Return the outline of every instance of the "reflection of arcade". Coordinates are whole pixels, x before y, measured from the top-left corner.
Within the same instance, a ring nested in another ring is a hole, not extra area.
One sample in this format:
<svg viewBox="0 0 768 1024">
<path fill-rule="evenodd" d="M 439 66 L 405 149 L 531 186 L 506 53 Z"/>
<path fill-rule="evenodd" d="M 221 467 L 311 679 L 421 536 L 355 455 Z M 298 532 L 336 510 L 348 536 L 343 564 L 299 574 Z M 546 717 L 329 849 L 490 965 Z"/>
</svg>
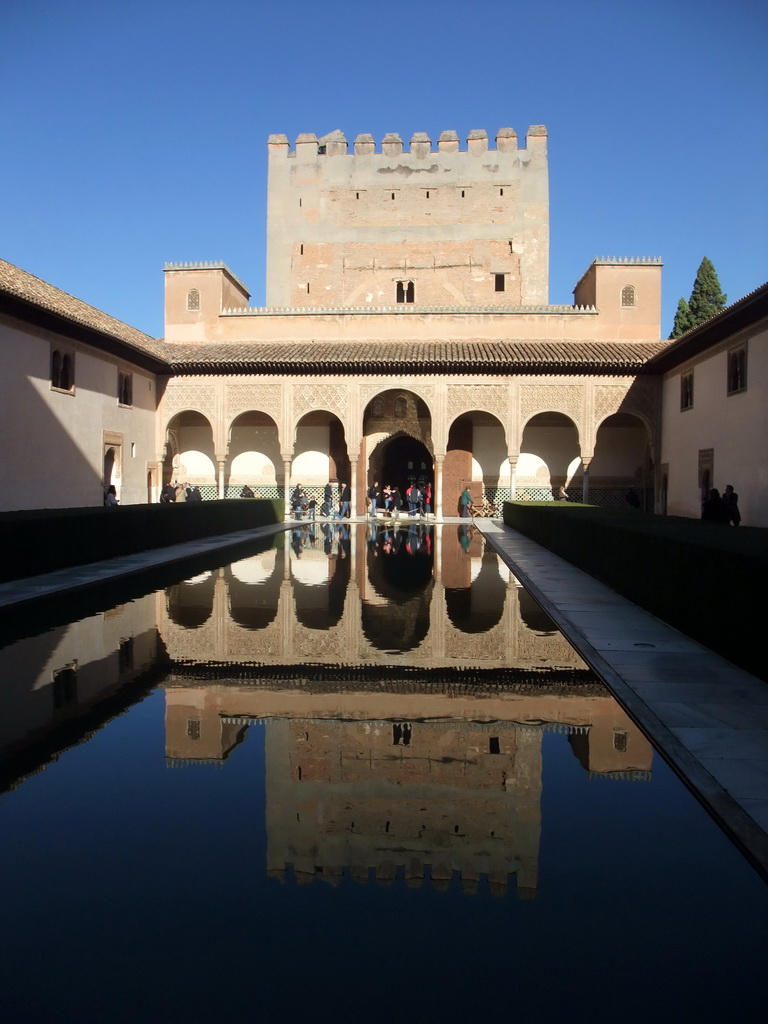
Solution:
<svg viewBox="0 0 768 1024">
<path fill-rule="evenodd" d="M 320 670 L 308 683 L 305 669 L 284 670 L 282 680 L 252 679 L 256 685 L 238 685 L 225 678 L 226 670 L 200 667 L 203 675 L 221 674 L 217 685 L 195 685 L 192 666 L 166 683 L 166 754 L 182 763 L 227 757 L 234 734 L 243 739 L 247 724 L 263 723 L 266 730 L 267 870 L 279 880 L 292 873 L 302 883 L 320 878 L 333 883 L 346 874 L 357 879 L 402 880 L 413 886 L 429 878 L 433 887 L 444 888 L 458 874 L 463 888 L 471 892 L 487 879 L 493 893 L 502 894 L 514 874 L 519 895 L 534 896 L 537 885 L 543 734 L 548 728 L 567 733 L 579 761 L 590 774 L 615 779 L 650 778 L 652 747 L 601 685 L 587 674 L 551 673 L 552 684 L 518 673 L 520 681 L 497 688 L 496 673 L 485 673 L 485 683 L 463 684 L 449 673 L 440 684 L 434 674 L 399 681 L 393 674 L 384 693 L 380 680 L 354 682 L 353 674 Z"/>
<path fill-rule="evenodd" d="M 401 527 L 382 523 L 358 528 L 328 523 L 304 527 L 288 535 L 285 549 L 267 551 L 171 588 L 158 612 L 161 633 L 173 661 L 257 662 L 268 665 L 303 663 L 396 664 L 407 651 L 410 664 L 434 667 L 475 666 L 581 667 L 583 662 L 485 544 L 482 536 L 472 525 L 436 526 L 412 522 Z"/>
</svg>

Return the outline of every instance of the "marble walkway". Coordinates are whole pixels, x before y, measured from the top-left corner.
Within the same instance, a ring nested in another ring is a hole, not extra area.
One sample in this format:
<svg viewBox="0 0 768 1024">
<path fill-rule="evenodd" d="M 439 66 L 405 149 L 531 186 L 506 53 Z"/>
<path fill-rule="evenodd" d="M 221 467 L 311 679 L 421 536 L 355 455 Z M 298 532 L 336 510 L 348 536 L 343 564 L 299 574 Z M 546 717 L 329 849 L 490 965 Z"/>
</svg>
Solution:
<svg viewBox="0 0 768 1024">
<path fill-rule="evenodd" d="M 562 559 L 496 520 L 473 520 L 496 551 L 645 732 L 665 758 L 767 880 L 768 876 L 768 685 L 741 670 L 627 600 Z M 242 531 L 0 584 L 0 609 L 7 609 L 216 552 L 241 547 L 254 538 L 270 536 L 292 526 L 289 522 L 250 531 Z M 461 523 L 460 519 L 444 519 L 443 523 Z"/>
<path fill-rule="evenodd" d="M 477 520 L 474 524 L 591 667 L 606 682 L 625 709 L 643 729 L 667 761 L 762 873 L 768 880 L 768 685 L 682 634 L 533 541 L 495 520 Z"/>
</svg>

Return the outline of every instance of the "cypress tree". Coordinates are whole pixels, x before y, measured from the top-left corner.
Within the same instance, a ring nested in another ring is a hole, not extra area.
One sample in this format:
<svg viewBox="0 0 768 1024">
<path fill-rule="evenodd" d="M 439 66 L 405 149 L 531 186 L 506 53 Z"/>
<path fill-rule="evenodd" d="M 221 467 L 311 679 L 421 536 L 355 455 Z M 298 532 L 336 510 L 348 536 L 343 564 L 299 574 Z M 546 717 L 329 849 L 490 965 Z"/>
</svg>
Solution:
<svg viewBox="0 0 768 1024">
<path fill-rule="evenodd" d="M 679 337 L 695 325 L 694 324 L 689 305 L 685 298 L 681 297 L 679 301 L 675 315 L 672 331 L 669 337 L 671 339 L 675 339 Z"/>
<path fill-rule="evenodd" d="M 699 267 L 690 300 L 688 304 L 692 320 L 692 326 L 696 326 L 713 316 L 726 306 L 727 296 L 722 292 L 716 271 L 710 260 L 704 257 Z"/>
</svg>

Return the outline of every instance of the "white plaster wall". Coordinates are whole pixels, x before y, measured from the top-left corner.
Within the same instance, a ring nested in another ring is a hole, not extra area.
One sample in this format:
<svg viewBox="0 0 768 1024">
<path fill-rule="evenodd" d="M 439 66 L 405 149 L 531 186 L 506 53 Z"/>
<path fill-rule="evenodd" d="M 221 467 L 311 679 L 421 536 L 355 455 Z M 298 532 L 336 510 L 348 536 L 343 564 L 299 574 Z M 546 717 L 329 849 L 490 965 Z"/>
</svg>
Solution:
<svg viewBox="0 0 768 1024">
<path fill-rule="evenodd" d="M 0 442 L 4 448 L 0 467 L 0 510 L 76 507 L 103 504 L 103 431 L 120 432 L 123 439 L 118 495 L 122 504 L 147 502 L 147 466 L 155 460 L 155 426 L 156 382 L 154 376 L 89 348 L 6 317 L 0 317 L 0 335 L 3 357 L 3 372 L 0 376 Z M 50 357 L 53 346 L 75 354 L 75 387 L 72 395 L 53 391 L 50 385 Z M 133 374 L 133 407 L 120 408 L 117 399 L 118 367 Z"/>
<path fill-rule="evenodd" d="M 665 376 L 662 391 L 662 449 L 661 462 L 669 466 L 667 514 L 699 518 L 700 514 L 700 494 L 698 482 L 698 451 L 710 448 L 714 449 L 714 472 L 712 485 L 722 492 L 727 484 L 732 484 L 738 495 L 743 525 L 768 527 L 768 404 L 766 392 L 768 382 L 768 326 L 763 325 L 761 330 L 748 338 L 747 389 L 731 396 L 727 394 L 727 351 L 739 338 Z M 692 409 L 680 410 L 680 375 L 692 369 L 694 374 L 694 403 Z"/>
</svg>

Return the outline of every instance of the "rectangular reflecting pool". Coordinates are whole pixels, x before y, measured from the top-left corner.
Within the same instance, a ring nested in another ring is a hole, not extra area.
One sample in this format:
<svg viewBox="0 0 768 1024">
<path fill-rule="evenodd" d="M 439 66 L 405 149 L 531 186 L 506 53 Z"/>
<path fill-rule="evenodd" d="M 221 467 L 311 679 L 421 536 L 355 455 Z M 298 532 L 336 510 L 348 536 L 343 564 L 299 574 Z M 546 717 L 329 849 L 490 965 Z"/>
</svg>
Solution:
<svg viewBox="0 0 768 1024">
<path fill-rule="evenodd" d="M 243 550 L 227 565 L 201 561 L 6 617 L 0 632 L 0 844 L 4 1018 L 24 1022 L 391 1021 L 748 1022 L 765 1020 L 762 972 L 768 903 L 765 885 L 472 526 L 309 524 Z"/>
</svg>

